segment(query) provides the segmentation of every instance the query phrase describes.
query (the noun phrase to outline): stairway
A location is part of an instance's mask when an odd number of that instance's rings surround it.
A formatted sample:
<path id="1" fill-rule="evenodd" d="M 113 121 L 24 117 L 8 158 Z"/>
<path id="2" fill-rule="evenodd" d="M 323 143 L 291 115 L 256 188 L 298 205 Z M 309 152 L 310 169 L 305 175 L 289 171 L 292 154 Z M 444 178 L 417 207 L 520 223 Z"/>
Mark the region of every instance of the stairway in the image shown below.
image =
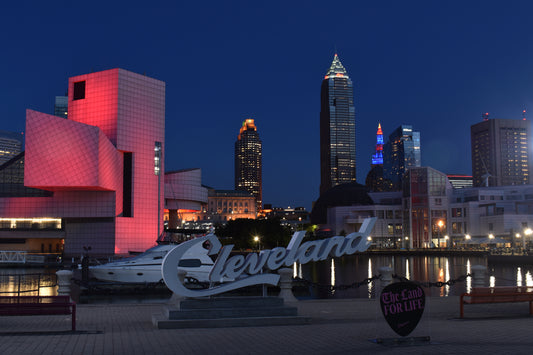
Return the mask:
<path id="1" fill-rule="evenodd" d="M 283 299 L 278 297 L 216 297 L 214 298 L 188 299 L 180 300 L 178 305 L 167 306 L 163 314 L 154 314 L 152 318 L 155 326 L 159 329 L 202 328 L 235 327 L 263 326 L 310 324 L 310 318 L 298 316 L 296 307 L 284 305 Z"/>

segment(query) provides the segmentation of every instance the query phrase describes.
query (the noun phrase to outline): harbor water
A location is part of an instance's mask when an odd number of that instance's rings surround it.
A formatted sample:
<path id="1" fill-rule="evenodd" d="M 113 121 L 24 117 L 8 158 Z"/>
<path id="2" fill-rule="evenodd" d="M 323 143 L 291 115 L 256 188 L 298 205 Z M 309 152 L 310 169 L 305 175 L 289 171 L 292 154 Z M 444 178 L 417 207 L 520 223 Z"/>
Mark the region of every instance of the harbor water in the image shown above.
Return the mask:
<path id="1" fill-rule="evenodd" d="M 533 286 L 533 263 L 488 262 L 485 256 L 435 256 L 379 255 L 359 254 L 300 265 L 294 265 L 293 269 L 296 280 L 294 290 L 296 296 L 300 298 L 375 298 L 380 285 L 378 280 L 368 283 L 364 281 L 379 276 L 381 267 L 391 267 L 399 282 L 403 278 L 422 283 L 430 283 L 430 287 L 425 287 L 426 295 L 437 297 L 457 296 L 470 290 L 472 286 L 472 278 L 464 276 L 471 274 L 472 265 L 481 265 L 487 267 L 486 286 Z M 51 268 L 0 268 L 0 295 L 14 295 L 18 292 L 22 295 L 57 295 L 57 287 L 54 286 L 56 269 Z M 143 295 L 143 292 L 136 292 L 133 298 L 148 301 L 152 298 L 159 301 L 171 295 Z M 114 295 L 94 297 L 94 300 L 102 299 L 108 302 L 119 302 L 125 299 L 124 293 Z M 445 283 L 451 280 L 448 284 L 439 287 L 435 284 L 440 282 Z"/>

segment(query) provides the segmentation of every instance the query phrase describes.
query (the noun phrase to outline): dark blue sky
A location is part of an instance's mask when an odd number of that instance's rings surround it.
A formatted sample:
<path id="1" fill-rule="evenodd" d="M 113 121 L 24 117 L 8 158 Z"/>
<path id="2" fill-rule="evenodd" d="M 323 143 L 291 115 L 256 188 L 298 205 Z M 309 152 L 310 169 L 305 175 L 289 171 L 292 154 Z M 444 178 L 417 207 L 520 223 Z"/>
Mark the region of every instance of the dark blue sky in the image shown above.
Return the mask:
<path id="1" fill-rule="evenodd" d="M 410 124 L 421 133 L 422 164 L 447 173 L 471 173 L 469 126 L 480 121 L 482 112 L 489 112 L 491 118 L 521 118 L 523 108 L 530 109 L 533 118 L 533 32 L 532 28 L 533 2 L 526 1 L 207 1 L 194 3 L 186 1 L 107 1 L 76 2 L 70 1 L 20 1 L 12 5 L 0 4 L 1 69 L 0 92 L 0 130 L 24 131 L 26 108 L 51 113 L 55 96 L 64 94 L 70 76 L 119 67 L 166 81 L 166 171 L 201 167 L 203 183 L 219 189 L 232 189 L 234 144 L 242 121 L 250 117 L 255 119 L 263 144 L 263 201 L 278 206 L 310 206 L 319 194 L 319 137 L 320 85 L 336 50 L 354 83 L 357 139 L 357 178 L 362 184 L 370 167 L 378 121 L 382 124 L 385 137 L 400 124 Z"/>

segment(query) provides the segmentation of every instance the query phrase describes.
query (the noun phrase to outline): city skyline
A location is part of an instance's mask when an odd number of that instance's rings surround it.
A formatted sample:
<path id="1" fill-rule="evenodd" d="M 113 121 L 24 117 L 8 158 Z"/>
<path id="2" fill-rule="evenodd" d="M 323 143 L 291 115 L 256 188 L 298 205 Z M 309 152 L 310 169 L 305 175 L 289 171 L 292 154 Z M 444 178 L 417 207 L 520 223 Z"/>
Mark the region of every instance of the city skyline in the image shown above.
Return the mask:
<path id="1" fill-rule="evenodd" d="M 249 117 L 260 123 L 263 146 L 263 201 L 276 206 L 303 206 L 309 209 L 319 193 L 320 175 L 319 132 L 320 86 L 334 54 L 338 53 L 353 82 L 357 132 L 357 181 L 362 184 L 371 166 L 371 158 L 375 150 L 375 128 L 380 122 L 385 138 L 397 127 L 406 124 L 421 132 L 422 165 L 431 167 L 448 174 L 471 174 L 470 143 L 470 126 L 482 121 L 482 112 L 490 112 L 490 118 L 522 118 L 522 110 L 533 107 L 533 68 L 528 61 L 533 51 L 528 15 L 533 5 L 524 0 L 503 5 L 496 1 L 431 3 L 416 1 L 404 5 L 390 0 L 376 5 L 340 1 L 338 9 L 332 13 L 325 2 L 249 4 L 245 2 L 186 4 L 129 2 L 127 8 L 121 3 L 95 3 L 90 7 L 62 2 L 43 3 L 1 4 L 0 25 L 4 36 L 3 79 L 0 83 L 0 93 L 5 102 L 0 106 L 1 130 L 24 132 L 26 108 L 52 114 L 55 97 L 66 93 L 68 77 L 114 68 L 122 68 L 166 82 L 166 171 L 201 167 L 203 184 L 219 189 L 231 189 L 234 181 L 233 159 L 234 127 Z"/>

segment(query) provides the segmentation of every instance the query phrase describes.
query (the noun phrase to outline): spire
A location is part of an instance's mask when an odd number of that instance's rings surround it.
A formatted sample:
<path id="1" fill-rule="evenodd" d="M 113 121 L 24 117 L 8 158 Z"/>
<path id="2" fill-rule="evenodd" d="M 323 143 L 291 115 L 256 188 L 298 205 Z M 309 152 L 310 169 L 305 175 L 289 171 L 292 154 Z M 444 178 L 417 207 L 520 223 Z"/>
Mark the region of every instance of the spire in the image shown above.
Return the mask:
<path id="1" fill-rule="evenodd" d="M 378 123 L 377 137 L 376 150 L 375 154 L 372 155 L 372 166 L 378 165 L 382 165 L 383 163 L 383 135 L 380 123 Z"/>
<path id="2" fill-rule="evenodd" d="M 340 61 L 337 54 L 335 54 L 334 57 L 333 61 L 325 77 L 325 79 L 329 79 L 331 77 L 344 77 L 349 78 L 349 77 L 346 70 Z"/>

